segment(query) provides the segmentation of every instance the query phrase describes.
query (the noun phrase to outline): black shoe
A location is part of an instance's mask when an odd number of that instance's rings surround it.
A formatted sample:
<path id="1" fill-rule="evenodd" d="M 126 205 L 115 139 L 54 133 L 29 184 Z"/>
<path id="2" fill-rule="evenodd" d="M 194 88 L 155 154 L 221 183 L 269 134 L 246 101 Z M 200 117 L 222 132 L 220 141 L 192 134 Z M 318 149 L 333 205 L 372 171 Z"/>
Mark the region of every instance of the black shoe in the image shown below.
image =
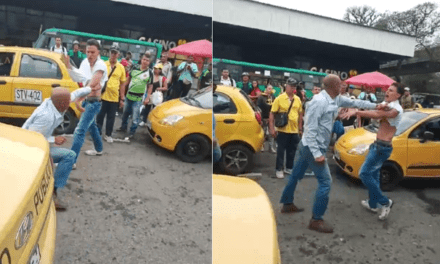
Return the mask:
<path id="1" fill-rule="evenodd" d="M 115 131 L 120 132 L 127 132 L 127 129 L 123 129 L 122 127 L 119 128 Z"/>

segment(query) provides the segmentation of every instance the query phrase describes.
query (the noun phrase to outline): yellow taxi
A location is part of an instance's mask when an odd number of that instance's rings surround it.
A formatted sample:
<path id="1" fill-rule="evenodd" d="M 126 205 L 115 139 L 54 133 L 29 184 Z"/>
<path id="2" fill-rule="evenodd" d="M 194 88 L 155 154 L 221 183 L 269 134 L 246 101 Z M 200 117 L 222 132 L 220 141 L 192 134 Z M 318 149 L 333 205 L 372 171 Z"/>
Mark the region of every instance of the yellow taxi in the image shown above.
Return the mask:
<path id="1" fill-rule="evenodd" d="M 216 136 L 219 144 L 222 150 L 222 157 L 219 163 L 220 169 L 226 174 L 231 175 L 235 175 L 243 173 L 251 169 L 253 162 L 253 155 L 261 150 L 264 140 L 264 132 L 261 125 L 261 111 L 249 98 L 241 89 L 228 86 L 217 86 L 213 96 L 213 110 L 216 122 Z"/>
<path id="2" fill-rule="evenodd" d="M 435 153 L 440 153 L 440 110 L 434 109 L 420 109 L 405 111 L 399 124 L 393 142 L 393 151 L 388 161 L 385 162 L 381 169 L 381 189 L 385 191 L 391 190 L 405 177 L 440 177 L 440 155 Z M 350 176 L 358 178 L 360 169 L 364 161 L 370 146 L 376 139 L 376 135 L 378 128 L 378 122 L 374 121 L 370 125 L 352 130 L 345 134 L 335 143 L 334 152 L 334 158 L 339 167 Z"/>
<path id="3" fill-rule="evenodd" d="M 206 158 L 211 153 L 212 137 L 212 88 L 208 87 L 188 96 L 168 101 L 157 106 L 149 113 L 146 125 L 149 133 L 154 143 L 167 150 L 174 151 L 182 161 L 194 163 L 199 162 Z"/>
<path id="4" fill-rule="evenodd" d="M 49 145 L 46 139 L 40 134 L 0 123 L 0 180 L 1 184 L 0 199 L 0 264 L 33 263 L 48 264 L 53 262 L 55 247 L 56 225 L 56 216 L 54 203 L 52 198 L 54 183 L 51 160 L 49 154 Z"/>
<path id="5" fill-rule="evenodd" d="M 213 264 L 277 264 L 281 263 L 279 247 L 277 237 L 277 231 L 276 222 L 270 200 L 261 186 L 254 181 L 246 178 L 217 175 L 213 175 L 213 194 L 212 221 L 213 225 L 212 234 Z"/>
<path id="6" fill-rule="evenodd" d="M 51 96 L 52 89 L 59 86 L 67 88 L 72 92 L 80 86 L 71 79 L 63 59 L 63 55 L 53 52 L 31 48 L 13 47 L 0 47 L 0 117 L 15 118 L 28 118 L 39 105 L 47 98 Z M 65 133 L 72 133 L 80 116 L 80 112 L 76 108 L 73 102 L 64 117 L 64 122 L 57 128 L 55 132 L 60 134 Z"/>

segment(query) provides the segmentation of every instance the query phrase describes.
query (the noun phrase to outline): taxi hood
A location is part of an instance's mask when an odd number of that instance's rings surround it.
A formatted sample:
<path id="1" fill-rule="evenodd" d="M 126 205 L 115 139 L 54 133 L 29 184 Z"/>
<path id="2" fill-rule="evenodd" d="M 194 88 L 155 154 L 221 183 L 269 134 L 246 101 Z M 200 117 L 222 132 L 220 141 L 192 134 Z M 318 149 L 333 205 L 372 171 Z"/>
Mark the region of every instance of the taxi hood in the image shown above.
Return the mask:
<path id="1" fill-rule="evenodd" d="M 163 103 L 154 108 L 151 113 L 157 118 L 160 120 L 161 119 L 167 116 L 174 115 L 180 115 L 186 117 L 203 113 L 211 113 L 211 109 L 206 109 L 195 106 L 193 106 L 183 102 L 179 99 L 175 99 Z"/>
<path id="2" fill-rule="evenodd" d="M 264 190 L 255 182 L 249 179 L 227 176 L 213 175 L 213 263 L 251 263 L 255 264 L 262 263 L 279 263 L 279 251 L 277 238 L 276 223 L 270 201 Z"/>
<path id="3" fill-rule="evenodd" d="M 342 136 L 341 136 L 337 142 L 338 145 L 345 149 L 350 149 L 357 146 L 362 144 L 366 144 L 368 145 L 373 143 L 376 139 L 377 134 L 369 131 L 364 128 L 358 128 L 356 129 L 351 130 Z"/>
<path id="4" fill-rule="evenodd" d="M 3 232 L 6 224 L 14 215 L 16 210 L 19 210 L 20 205 L 25 199 L 30 189 L 37 185 L 41 177 L 44 173 L 49 160 L 49 145 L 46 139 L 41 134 L 23 129 L 0 123 L 0 180 L 1 184 L 0 199 L 0 210 L 1 214 L 0 221 L 0 234 Z"/>

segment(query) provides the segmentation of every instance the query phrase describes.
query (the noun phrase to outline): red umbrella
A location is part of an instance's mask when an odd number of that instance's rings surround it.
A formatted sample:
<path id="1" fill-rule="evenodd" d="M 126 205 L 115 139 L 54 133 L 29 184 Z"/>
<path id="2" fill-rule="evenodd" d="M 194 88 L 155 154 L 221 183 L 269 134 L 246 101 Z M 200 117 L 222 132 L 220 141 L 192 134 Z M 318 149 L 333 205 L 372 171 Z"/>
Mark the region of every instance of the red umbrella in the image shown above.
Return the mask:
<path id="1" fill-rule="evenodd" d="M 170 50 L 171 53 L 174 53 L 189 56 L 189 55 L 193 55 L 195 57 L 200 57 L 211 58 L 212 56 L 212 44 L 210 41 L 206 40 L 198 40 L 181 45 Z"/>
<path id="2" fill-rule="evenodd" d="M 363 85 L 368 87 L 372 87 L 374 88 L 379 87 L 385 90 L 387 90 L 390 85 L 395 82 L 394 80 L 385 75 L 377 71 L 375 72 L 366 73 L 352 77 L 346 80 L 346 83 L 356 85 Z"/>

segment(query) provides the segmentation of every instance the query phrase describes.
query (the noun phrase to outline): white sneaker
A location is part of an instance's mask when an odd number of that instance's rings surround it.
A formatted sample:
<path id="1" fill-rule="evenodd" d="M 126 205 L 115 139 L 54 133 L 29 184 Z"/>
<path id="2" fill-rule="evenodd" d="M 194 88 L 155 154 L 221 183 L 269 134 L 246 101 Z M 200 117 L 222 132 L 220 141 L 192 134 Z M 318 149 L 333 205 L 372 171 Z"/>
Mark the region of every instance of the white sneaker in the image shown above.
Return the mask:
<path id="1" fill-rule="evenodd" d="M 311 172 L 305 172 L 305 174 L 303 175 L 308 176 L 314 176 L 315 175 L 313 171 Z"/>
<path id="2" fill-rule="evenodd" d="M 76 162 L 74 165 L 73 163 L 72 170 L 76 170 L 77 168 Z"/>
<path id="3" fill-rule="evenodd" d="M 103 154 L 102 150 L 101 152 L 97 152 L 96 150 L 87 150 L 86 152 L 85 150 L 85 154 L 91 156 L 95 156 L 99 155 L 99 156 Z"/>
<path id="4" fill-rule="evenodd" d="M 362 206 L 367 209 L 375 213 L 377 213 L 379 210 L 379 208 L 371 208 L 369 204 L 369 200 L 367 198 L 366 200 L 362 200 L 361 203 Z"/>
<path id="5" fill-rule="evenodd" d="M 285 169 L 284 172 L 285 173 L 289 175 L 292 174 L 292 169 Z"/>
<path id="6" fill-rule="evenodd" d="M 284 174 L 283 171 L 276 171 L 276 178 L 283 179 L 284 178 Z"/>
<path id="7" fill-rule="evenodd" d="M 141 127 L 144 127 L 145 126 L 145 122 L 141 121 L 143 122 L 139 123 L 140 128 Z"/>
<path id="8" fill-rule="evenodd" d="M 380 212 L 379 219 L 381 220 L 385 220 L 388 216 L 390 212 L 391 208 L 393 204 L 392 200 L 390 198 L 389 200 L 389 204 L 385 206 L 386 205 L 382 205 L 381 209 L 380 207 Z"/>
<path id="9" fill-rule="evenodd" d="M 110 137 L 106 135 L 104 135 L 104 140 L 105 140 L 109 143 L 113 143 L 113 139 L 110 135 Z"/>

